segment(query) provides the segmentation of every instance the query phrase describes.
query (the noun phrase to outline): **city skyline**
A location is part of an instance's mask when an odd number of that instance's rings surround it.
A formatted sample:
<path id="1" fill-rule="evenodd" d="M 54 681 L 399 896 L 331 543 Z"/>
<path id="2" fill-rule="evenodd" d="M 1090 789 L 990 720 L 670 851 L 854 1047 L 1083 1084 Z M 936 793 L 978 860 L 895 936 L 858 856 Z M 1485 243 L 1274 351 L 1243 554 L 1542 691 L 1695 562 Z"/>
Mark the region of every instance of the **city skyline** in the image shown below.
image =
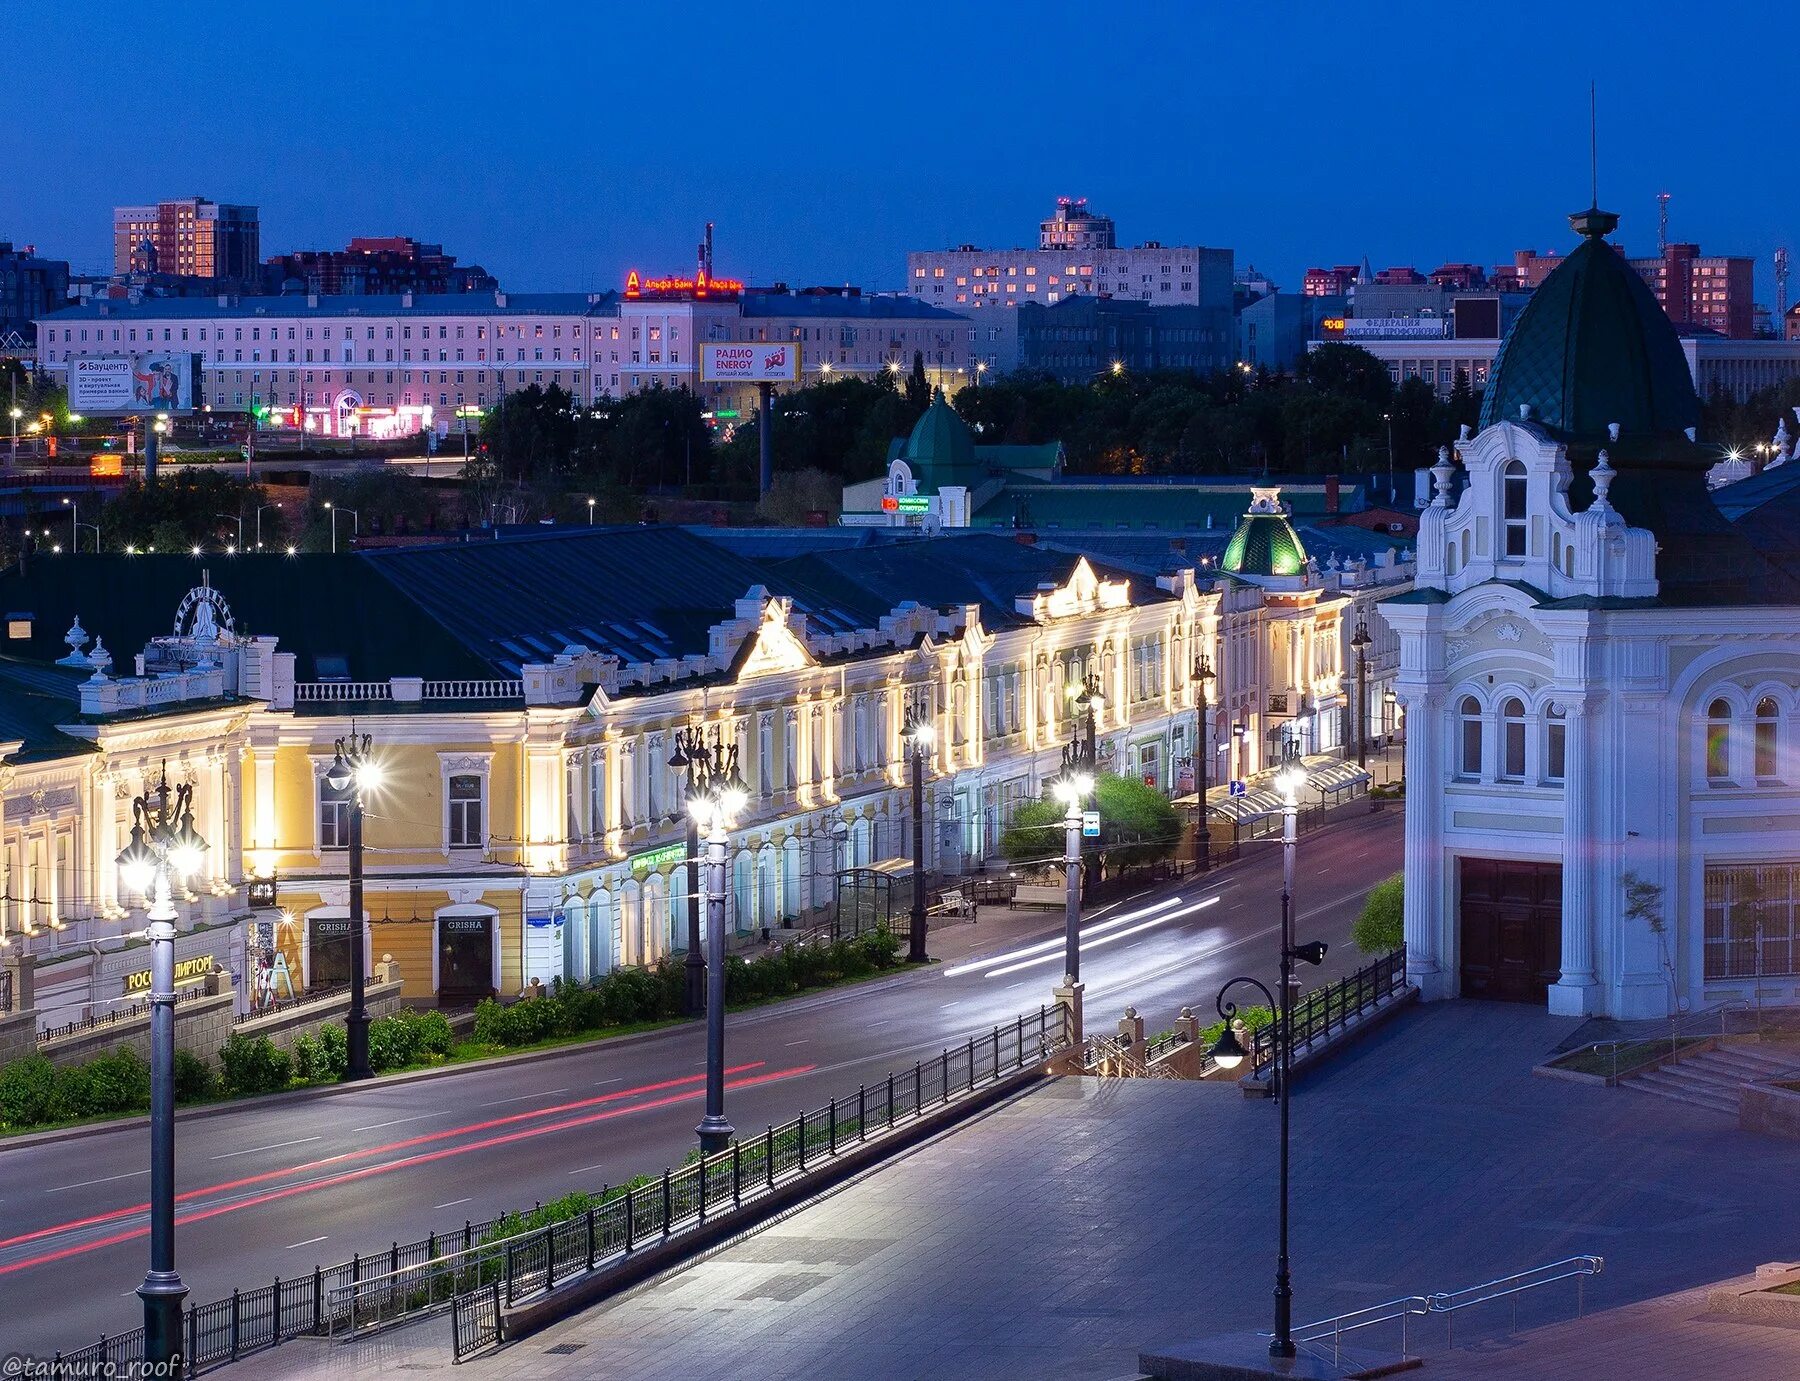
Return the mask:
<path id="1" fill-rule="evenodd" d="M 1070 7 L 1034 7 L 1031 33 L 997 20 L 994 30 L 920 45 L 887 87 L 872 87 L 869 57 L 896 32 L 859 16 L 817 9 L 775 53 L 761 53 L 763 28 L 724 13 L 682 27 L 656 16 L 547 12 L 542 36 L 482 49 L 483 72 L 415 83 L 322 24 L 297 33 L 271 19 L 199 6 L 190 32 L 140 40 L 146 71 L 198 98 L 178 105 L 153 161 L 92 156 L 132 120 L 142 85 L 101 85 L 21 143 L 0 193 L 0 235 L 70 261 L 77 271 L 105 271 L 113 206 L 195 194 L 261 208 L 265 254 L 340 244 L 350 235 L 412 234 L 489 268 L 511 289 L 616 289 L 628 271 L 683 268 L 706 221 L 717 224 L 719 270 L 753 282 L 838 283 L 899 290 L 908 250 L 1026 245 L 1057 195 L 1080 197 L 1118 222 L 1120 241 L 1219 245 L 1295 292 L 1308 265 L 1370 259 L 1374 266 L 1505 261 L 1516 248 L 1569 249 L 1563 216 L 1587 200 L 1586 82 L 1599 83 L 1599 200 L 1623 216 L 1620 239 L 1635 254 L 1655 246 L 1657 192 L 1671 192 L 1670 238 L 1757 259 L 1757 298 L 1772 300 L 1770 256 L 1800 212 L 1800 192 L 1764 182 L 1731 131 L 1782 119 L 1779 86 L 1742 83 L 1725 95 L 1694 80 L 1657 40 L 1672 5 L 1638 5 L 1633 26 L 1542 8 L 1568 41 L 1533 47 L 1528 62 L 1488 45 L 1449 55 L 1426 9 L 1362 6 L 1323 41 L 1272 49 L 1284 35 L 1256 19 L 1147 6 L 1125 17 L 1118 51 L 1092 50 L 1086 62 L 1131 83 L 1128 110 L 1073 99 L 1046 76 L 1089 20 Z M 39 11 L 18 17 L 23 45 L 67 71 L 104 36 L 108 17 Z M 460 7 L 401 7 L 395 23 L 459 32 Z M 1031 61 L 969 64 L 968 44 L 1012 46 Z M 1190 71 L 1196 49 L 1266 56 Z M 1447 60 L 1457 66 L 1448 81 L 1413 76 Z M 933 92 L 931 112 L 911 105 L 906 88 Z M 787 63 L 807 75 L 796 85 L 777 79 Z"/>

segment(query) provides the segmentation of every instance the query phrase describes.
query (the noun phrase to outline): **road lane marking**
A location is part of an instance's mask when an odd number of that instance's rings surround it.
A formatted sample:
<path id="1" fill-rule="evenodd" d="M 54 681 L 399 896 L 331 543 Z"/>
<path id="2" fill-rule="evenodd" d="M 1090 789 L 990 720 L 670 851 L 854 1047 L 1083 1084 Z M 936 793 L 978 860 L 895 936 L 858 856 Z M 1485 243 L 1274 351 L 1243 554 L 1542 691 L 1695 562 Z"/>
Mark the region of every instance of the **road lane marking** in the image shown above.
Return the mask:
<path id="1" fill-rule="evenodd" d="M 809 1039 L 801 1039 L 793 1041 L 785 1042 L 786 1046 L 790 1047 L 802 1045 L 809 1043 Z"/>
<path id="2" fill-rule="evenodd" d="M 471 1198 L 466 1197 L 460 1199 L 439 1204 L 433 1206 L 434 1211 L 453 1207 L 472 1202 Z"/>
<path id="3" fill-rule="evenodd" d="M 1066 942 L 1063 936 L 1058 937 L 950 967 L 943 971 L 943 976 L 948 978 L 971 972 L 992 970 L 993 966 L 1006 964 L 1014 960 L 1061 950 Z M 1139 919 L 1181 904 L 1183 898 L 1176 896 L 1096 924 L 1090 922 L 1081 928 L 1084 943 L 1087 937 L 1100 935 Z M 986 972 L 983 976 L 994 977 L 994 972 Z"/>
<path id="4" fill-rule="evenodd" d="M 292 1244 L 288 1244 L 284 1249 L 291 1250 L 315 1244 L 327 1240 L 327 1235 L 320 1236 Z"/>
<path id="5" fill-rule="evenodd" d="M 499 1100 L 495 1100 L 477 1105 L 484 1108 L 504 1105 L 512 1102 L 521 1101 L 536 1097 L 553 1095 L 567 1092 L 567 1088 L 544 1090 Z"/>
<path id="6" fill-rule="evenodd" d="M 304 1138 L 253 1148 L 248 1148 L 236 1151 L 215 1155 L 209 1158 L 214 1161 L 239 1156 L 304 1144 L 321 1140 L 321 1136 L 316 1135 L 311 1137 Z"/>
<path id="7" fill-rule="evenodd" d="M 700 1083 L 705 1077 L 704 1073 L 649 1083 L 544 1108 L 520 1112 L 333 1155 L 297 1165 L 260 1172 L 177 1194 L 176 1203 L 185 1204 L 205 1196 L 262 1184 L 395 1151 L 400 1151 L 473 1133 L 528 1122 L 545 1117 Z M 148 1212 L 149 1204 L 140 1203 L 0 1239 L 0 1250 L 79 1229 L 91 1227 Z M 751 1061 L 726 1068 L 727 1077 L 762 1068 L 764 1061 Z M 148 1168 L 128 1173 L 132 1175 L 149 1174 Z"/>
<path id="8" fill-rule="evenodd" d="M 703 1088 L 687 1088 L 653 1100 L 597 1112 L 538 1127 L 527 1128 L 456 1146 L 446 1147 L 337 1173 L 323 1178 L 278 1188 L 238 1200 L 201 1207 L 175 1218 L 177 1228 L 241 1210 L 399 1170 L 408 1169 L 550 1133 L 564 1131 L 702 1097 Z M 51 1250 L 35 1257 L 0 1265 L 0 1277 L 147 1236 L 150 1230 L 146 1224 L 81 1243 Z M 805 1065 L 758 1074 L 726 1082 L 727 1092 L 763 1084 L 818 1073 L 817 1065 Z M 14 1238 L 15 1242 L 62 1231 L 73 1225 L 63 1225 Z M 91 1221 L 143 1212 L 142 1205 Z M 190 1191 L 186 1198 L 205 1191 Z"/>
<path id="9" fill-rule="evenodd" d="M 597 1081 L 594 1086 L 597 1087 L 603 1087 L 614 1083 L 621 1082 L 623 1076 L 618 1076 L 611 1078 Z"/>
<path id="10" fill-rule="evenodd" d="M 1168 911 L 1123 930 L 1116 931 L 1089 942 L 1084 935 L 1080 950 L 1084 954 L 1176 919 L 1190 915 L 1216 904 L 1219 899 L 1215 896 L 1173 911 Z M 1026 959 L 987 971 L 983 977 L 994 978 L 1039 965 L 1061 962 L 1063 956 L 1054 953 Z"/>
<path id="11" fill-rule="evenodd" d="M 352 1129 L 353 1134 L 390 1127 L 442 1115 L 448 1110 L 439 1110 L 410 1117 L 393 1120 Z"/>
<path id="12" fill-rule="evenodd" d="M 77 1188 L 88 1187 L 131 1177 L 150 1174 L 149 1169 L 145 1168 L 103 1178 L 45 1189 L 44 1193 L 55 1193 Z"/>

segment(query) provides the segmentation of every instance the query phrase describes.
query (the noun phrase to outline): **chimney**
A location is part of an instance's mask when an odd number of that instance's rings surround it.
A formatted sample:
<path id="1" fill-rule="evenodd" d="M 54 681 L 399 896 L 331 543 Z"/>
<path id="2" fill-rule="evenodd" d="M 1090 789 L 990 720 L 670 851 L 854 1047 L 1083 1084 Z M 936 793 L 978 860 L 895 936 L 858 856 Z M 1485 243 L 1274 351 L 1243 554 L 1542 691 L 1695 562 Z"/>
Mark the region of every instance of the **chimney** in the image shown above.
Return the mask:
<path id="1" fill-rule="evenodd" d="M 307 296 L 307 305 L 309 309 L 316 309 L 319 305 L 319 295 L 315 292 L 309 292 Z"/>
<path id="2" fill-rule="evenodd" d="M 494 299 L 496 307 L 503 308 L 507 307 L 507 296 L 505 292 L 496 289 L 494 295 Z"/>
<path id="3" fill-rule="evenodd" d="M 1335 474 L 1326 475 L 1325 484 L 1325 505 L 1327 514 L 1337 514 L 1340 510 L 1340 477 Z"/>
<path id="4" fill-rule="evenodd" d="M 414 295 L 410 290 L 402 293 L 402 304 L 403 308 L 412 308 L 414 304 Z"/>

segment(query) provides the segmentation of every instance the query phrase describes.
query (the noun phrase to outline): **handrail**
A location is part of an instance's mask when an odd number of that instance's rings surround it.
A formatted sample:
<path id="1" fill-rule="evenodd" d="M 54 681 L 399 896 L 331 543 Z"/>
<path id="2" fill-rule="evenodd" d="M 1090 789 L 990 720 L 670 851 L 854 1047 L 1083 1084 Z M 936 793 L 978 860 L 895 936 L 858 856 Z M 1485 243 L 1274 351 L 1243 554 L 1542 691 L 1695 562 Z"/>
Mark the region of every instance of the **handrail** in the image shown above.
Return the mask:
<path id="1" fill-rule="evenodd" d="M 1612 1070 L 1608 1081 L 1615 1084 L 1619 1081 L 1618 1052 L 1622 1047 L 1630 1045 L 1656 1045 L 1669 1038 L 1671 1044 L 1669 1056 L 1672 1062 L 1680 1063 L 1680 1040 L 1704 1039 L 1698 1033 L 1703 1024 L 1710 1031 L 1715 1016 L 1718 1020 L 1719 1036 L 1728 1035 L 1729 1016 L 1733 1011 L 1752 1011 L 1752 1003 L 1740 999 L 1723 1002 L 1680 1017 L 1671 1026 L 1667 1035 L 1660 1031 L 1596 1042 L 1574 1047 L 1553 1058 L 1559 1060 L 1573 1054 L 1585 1052 L 1598 1056 L 1608 1055 L 1612 1056 Z"/>
<path id="2" fill-rule="evenodd" d="M 1604 1272 L 1604 1257 L 1586 1253 L 1457 1290 L 1402 1297 L 1293 1328 L 1291 1336 L 1300 1343 L 1324 1343 L 1329 1339 L 1334 1364 L 1340 1360 L 1344 1334 L 1399 1319 L 1402 1328 L 1401 1357 L 1410 1356 L 1407 1319 L 1434 1314 L 1445 1314 L 1448 1346 L 1454 1348 L 1453 1314 L 1460 1310 L 1570 1279 L 1578 1280 L 1577 1318 L 1584 1310 L 1584 1290 L 1579 1284 L 1587 1277 Z"/>

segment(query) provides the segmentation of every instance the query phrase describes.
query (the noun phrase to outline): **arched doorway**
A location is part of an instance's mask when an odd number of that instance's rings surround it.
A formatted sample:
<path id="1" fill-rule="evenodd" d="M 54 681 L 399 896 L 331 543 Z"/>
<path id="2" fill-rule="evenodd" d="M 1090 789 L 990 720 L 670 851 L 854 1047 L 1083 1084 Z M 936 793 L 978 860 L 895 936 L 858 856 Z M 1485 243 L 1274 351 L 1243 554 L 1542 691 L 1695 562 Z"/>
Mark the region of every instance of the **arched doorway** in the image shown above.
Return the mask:
<path id="1" fill-rule="evenodd" d="M 496 938 L 497 913 L 491 908 L 469 906 L 448 908 L 435 914 L 434 984 L 441 1004 L 453 1005 L 471 1003 L 496 994 L 499 984 L 498 953 Z"/>

